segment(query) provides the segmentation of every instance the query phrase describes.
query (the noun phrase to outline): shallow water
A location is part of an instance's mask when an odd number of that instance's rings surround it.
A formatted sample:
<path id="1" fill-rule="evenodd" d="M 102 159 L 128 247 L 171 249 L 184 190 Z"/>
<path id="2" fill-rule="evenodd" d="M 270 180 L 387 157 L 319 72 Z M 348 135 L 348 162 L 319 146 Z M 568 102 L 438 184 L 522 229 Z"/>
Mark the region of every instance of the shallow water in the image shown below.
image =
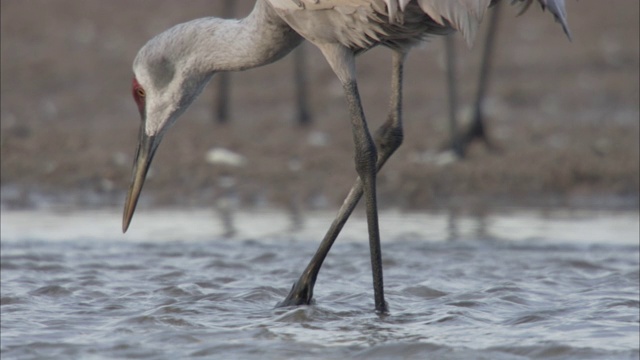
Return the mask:
<path id="1" fill-rule="evenodd" d="M 320 274 L 315 291 L 316 305 L 293 308 L 273 308 L 285 295 L 313 253 L 331 214 L 307 215 L 302 226 L 292 231 L 286 214 L 264 212 L 239 214 L 236 223 L 239 232 L 233 237 L 222 237 L 222 228 L 210 211 L 155 211 L 143 210 L 135 217 L 130 234 L 119 234 L 120 214 L 114 211 L 68 212 L 2 212 L 1 351 L 2 359 L 115 359 L 250 358 L 263 359 L 300 358 L 517 359 L 637 359 L 640 354 L 640 260 L 637 213 L 536 213 L 528 212 L 488 215 L 481 218 L 452 217 L 448 214 L 420 214 L 388 213 L 381 215 L 386 294 L 391 310 L 387 317 L 374 313 L 365 220 L 359 217 L 352 219 L 335 245 Z"/>

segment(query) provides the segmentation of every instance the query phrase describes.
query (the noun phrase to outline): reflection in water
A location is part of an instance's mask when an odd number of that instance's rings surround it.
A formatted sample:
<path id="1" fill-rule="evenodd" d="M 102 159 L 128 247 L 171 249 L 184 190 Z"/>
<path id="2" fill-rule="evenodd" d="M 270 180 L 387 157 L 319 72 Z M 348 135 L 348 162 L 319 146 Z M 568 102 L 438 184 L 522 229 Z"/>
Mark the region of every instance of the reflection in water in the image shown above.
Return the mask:
<path id="1" fill-rule="evenodd" d="M 236 234 L 237 230 L 235 226 L 234 214 L 237 210 L 238 204 L 238 195 L 236 187 L 236 178 L 232 175 L 223 175 L 218 177 L 217 182 L 217 187 L 216 196 L 214 200 L 215 206 L 223 231 L 222 235 L 226 237 L 230 237 Z"/>
<path id="2" fill-rule="evenodd" d="M 635 245 L 640 237 L 638 212 L 609 212 L 567 211 L 545 212 L 541 215 L 535 211 L 511 210 L 504 213 L 479 212 L 476 217 L 457 213 L 453 218 L 449 213 L 417 213 L 394 211 L 383 211 L 380 215 L 380 229 L 383 242 L 399 239 L 419 239 L 426 242 L 435 242 L 450 239 L 470 240 L 487 239 L 510 241 L 551 241 L 557 243 L 591 244 L 596 243 Z M 2 241 L 26 241 L 32 239 L 45 239 L 49 241 L 63 241 L 77 239 L 143 241 L 206 241 L 225 234 L 227 229 L 222 221 L 212 221 L 212 210 L 193 209 L 155 210 L 142 208 L 136 215 L 135 222 L 125 236 L 120 232 L 121 209 L 70 211 L 50 209 L 31 211 L 12 211 L 3 209 L 0 219 L 0 230 Z M 235 231 L 235 238 L 267 239 L 280 236 L 288 238 L 291 234 L 291 216 L 280 211 L 268 209 L 252 211 L 231 211 L 230 221 Z M 297 229 L 294 235 L 301 240 L 318 244 L 336 213 L 325 211 L 311 211 L 304 214 L 303 226 Z M 341 232 L 339 241 L 365 242 L 367 231 L 365 215 L 357 209 Z"/>
<path id="3" fill-rule="evenodd" d="M 238 183 L 237 177 L 233 173 L 233 168 L 230 168 L 228 173 L 220 175 L 217 179 L 214 203 L 216 212 L 222 227 L 222 236 L 229 237 L 236 235 L 237 231 L 236 224 L 236 216 L 241 202 L 239 198 Z M 297 232 L 302 230 L 304 226 L 304 202 L 302 191 L 300 188 L 294 186 L 286 189 L 287 206 L 286 207 L 288 217 L 290 221 L 289 231 L 293 232 Z M 296 179 L 301 175 L 302 164 L 297 156 L 292 156 L 288 163 L 289 176 Z M 219 164 L 220 160 L 216 158 L 214 162 L 209 155 L 209 161 L 215 164 Z M 299 184 L 302 182 L 294 181 L 294 183 Z"/>
<path id="4" fill-rule="evenodd" d="M 474 209 L 471 216 L 464 216 L 458 207 L 452 206 L 447 210 L 447 240 L 450 241 L 459 240 L 461 237 L 461 228 L 464 228 L 467 223 L 471 223 L 469 225 L 471 229 L 470 236 L 479 240 L 485 240 L 490 238 L 489 231 L 489 215 L 485 209 Z"/>

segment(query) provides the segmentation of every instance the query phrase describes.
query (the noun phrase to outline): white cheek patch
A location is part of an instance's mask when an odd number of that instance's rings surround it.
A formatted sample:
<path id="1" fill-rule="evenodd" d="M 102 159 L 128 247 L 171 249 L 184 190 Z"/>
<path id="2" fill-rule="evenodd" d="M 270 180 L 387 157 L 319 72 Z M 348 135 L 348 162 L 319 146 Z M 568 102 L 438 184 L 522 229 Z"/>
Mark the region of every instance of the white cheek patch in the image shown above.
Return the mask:
<path id="1" fill-rule="evenodd" d="M 151 123 L 147 121 L 145 124 L 145 134 L 148 136 L 155 136 L 159 132 L 159 128 L 154 124 Z"/>
<path id="2" fill-rule="evenodd" d="M 179 114 L 176 110 L 175 101 L 154 97 L 148 98 L 149 102 L 147 103 L 145 125 L 145 133 L 149 136 L 157 136 L 162 134 L 173 125 Z"/>

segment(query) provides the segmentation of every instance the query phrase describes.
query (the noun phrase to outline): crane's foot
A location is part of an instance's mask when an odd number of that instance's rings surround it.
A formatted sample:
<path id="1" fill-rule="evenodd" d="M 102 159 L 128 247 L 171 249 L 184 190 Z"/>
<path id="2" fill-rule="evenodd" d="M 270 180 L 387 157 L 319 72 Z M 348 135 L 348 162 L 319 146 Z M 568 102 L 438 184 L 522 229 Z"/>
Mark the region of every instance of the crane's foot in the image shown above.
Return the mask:
<path id="1" fill-rule="evenodd" d="M 310 284 L 306 281 L 300 281 L 295 283 L 286 298 L 282 301 L 277 304 L 276 307 L 298 306 L 303 305 L 311 305 L 313 302 L 313 284 Z"/>
<path id="2" fill-rule="evenodd" d="M 386 301 L 383 302 L 385 303 L 378 305 L 376 305 L 376 309 L 375 310 L 377 314 L 382 315 L 389 315 L 389 309 L 388 302 Z"/>
<path id="3" fill-rule="evenodd" d="M 460 135 L 455 137 L 450 141 L 441 147 L 442 150 L 452 150 L 458 157 L 462 159 L 466 157 L 470 145 L 475 142 L 482 142 L 488 151 L 494 153 L 500 153 L 502 149 L 489 138 L 484 125 L 485 121 L 482 114 L 476 114 L 474 119 L 471 123 Z"/>

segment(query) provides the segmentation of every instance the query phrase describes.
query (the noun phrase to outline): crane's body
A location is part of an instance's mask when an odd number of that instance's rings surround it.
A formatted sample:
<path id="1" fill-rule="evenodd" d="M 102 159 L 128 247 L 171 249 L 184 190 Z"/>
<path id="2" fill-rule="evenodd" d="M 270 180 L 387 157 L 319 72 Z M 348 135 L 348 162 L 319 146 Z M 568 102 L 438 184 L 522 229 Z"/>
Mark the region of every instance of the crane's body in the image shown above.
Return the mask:
<path id="1" fill-rule="evenodd" d="M 384 295 L 376 194 L 376 174 L 402 142 L 401 101 L 404 57 L 412 46 L 427 36 L 460 30 L 470 42 L 485 10 L 497 0 L 257 0 L 255 7 L 247 18 L 240 20 L 225 20 L 214 18 L 203 18 L 178 25 L 153 38 L 141 49 L 134 61 L 133 95 L 139 109 L 142 120 L 131 185 L 127 196 L 123 218 L 123 232 L 128 228 L 152 158 L 164 134 L 198 95 L 214 73 L 224 71 L 237 71 L 267 64 L 280 59 L 306 39 L 318 47 L 342 83 L 348 105 L 355 148 L 355 166 L 358 178 L 312 260 L 281 305 L 310 304 L 317 275 L 332 244 L 360 198 L 364 195 L 366 209 L 373 275 L 375 308 L 380 312 L 388 311 Z M 358 92 L 355 68 L 355 55 L 379 44 L 393 49 L 390 111 L 386 121 L 374 136 L 370 135 Z M 547 7 L 567 31 L 563 0 L 537 0 L 543 7 Z M 529 5 L 533 0 L 518 0 L 524 4 Z"/>

